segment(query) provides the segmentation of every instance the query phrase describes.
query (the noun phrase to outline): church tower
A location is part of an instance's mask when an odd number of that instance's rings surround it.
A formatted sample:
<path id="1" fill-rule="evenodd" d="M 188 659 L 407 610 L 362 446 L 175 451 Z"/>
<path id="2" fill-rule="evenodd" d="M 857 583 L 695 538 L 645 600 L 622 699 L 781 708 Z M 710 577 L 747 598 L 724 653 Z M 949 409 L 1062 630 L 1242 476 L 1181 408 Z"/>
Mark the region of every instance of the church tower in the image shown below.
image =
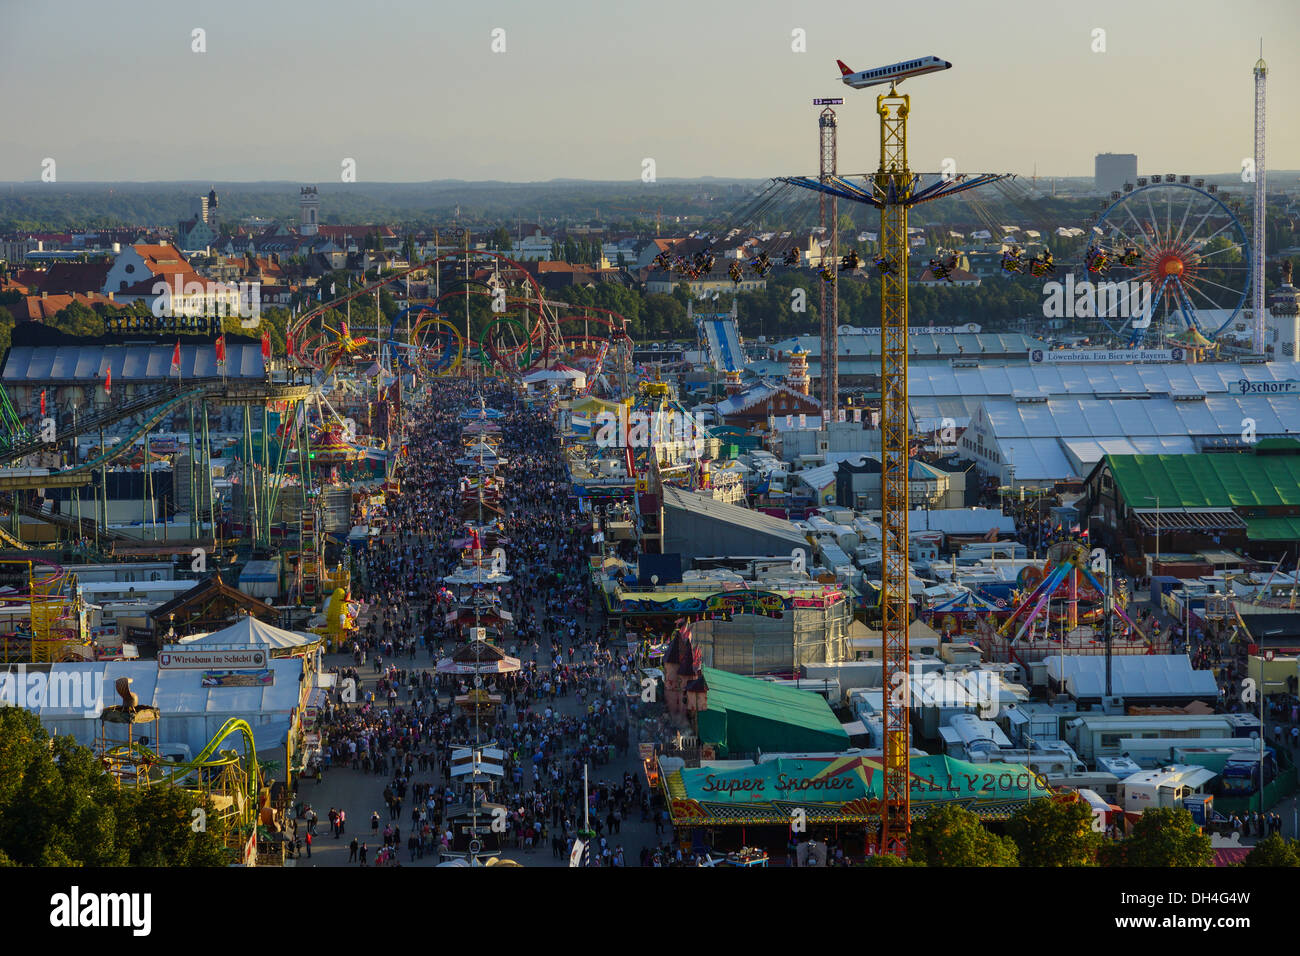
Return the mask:
<path id="1" fill-rule="evenodd" d="M 320 202 L 316 186 L 301 187 L 300 194 L 300 222 L 299 233 L 304 236 L 310 236 L 318 234 Z"/>

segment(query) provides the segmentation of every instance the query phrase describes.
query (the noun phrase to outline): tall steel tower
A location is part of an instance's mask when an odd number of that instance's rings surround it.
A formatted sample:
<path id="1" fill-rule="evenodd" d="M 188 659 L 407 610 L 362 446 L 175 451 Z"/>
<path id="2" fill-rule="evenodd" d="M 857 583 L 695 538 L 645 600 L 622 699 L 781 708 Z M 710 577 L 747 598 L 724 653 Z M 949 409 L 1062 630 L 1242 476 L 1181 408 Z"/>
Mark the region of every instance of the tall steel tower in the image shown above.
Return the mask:
<path id="1" fill-rule="evenodd" d="M 1264 355 L 1266 320 L 1265 297 L 1265 259 L 1266 179 L 1265 156 L 1265 98 L 1267 67 L 1262 57 L 1262 44 L 1261 40 L 1261 55 L 1254 67 L 1255 87 L 1255 119 L 1254 164 L 1255 178 L 1253 224 L 1252 302 L 1254 315 L 1253 352 Z"/>
<path id="2" fill-rule="evenodd" d="M 832 279 L 822 282 L 820 302 L 821 336 L 820 372 L 823 427 L 835 418 L 835 411 L 838 405 L 838 283 L 839 265 L 838 242 L 838 197 L 824 193 L 820 197 L 820 224 L 829 230 Z M 819 119 L 819 179 L 825 185 L 837 175 L 837 128 L 834 110 L 827 106 L 821 113 Z M 823 252 L 822 267 L 826 265 Z"/>
<path id="3" fill-rule="evenodd" d="M 907 153 L 907 121 L 910 114 L 910 96 L 898 93 L 893 80 L 888 93 L 876 97 L 880 125 L 880 166 L 876 173 L 853 182 L 822 170 L 820 177 L 779 177 L 778 181 L 878 208 L 881 215 L 880 254 L 875 267 L 881 279 L 881 453 L 882 473 L 881 518 L 882 542 L 881 621 L 885 697 L 883 798 L 881 802 L 880 847 L 890 853 L 903 849 L 910 827 L 909 641 L 909 566 L 908 562 L 909 462 L 908 357 L 908 211 L 913 206 L 1008 178 L 1005 174 L 958 175 L 954 177 L 933 175 L 929 184 L 909 168 Z M 838 260 L 831 267 L 838 273 Z"/>

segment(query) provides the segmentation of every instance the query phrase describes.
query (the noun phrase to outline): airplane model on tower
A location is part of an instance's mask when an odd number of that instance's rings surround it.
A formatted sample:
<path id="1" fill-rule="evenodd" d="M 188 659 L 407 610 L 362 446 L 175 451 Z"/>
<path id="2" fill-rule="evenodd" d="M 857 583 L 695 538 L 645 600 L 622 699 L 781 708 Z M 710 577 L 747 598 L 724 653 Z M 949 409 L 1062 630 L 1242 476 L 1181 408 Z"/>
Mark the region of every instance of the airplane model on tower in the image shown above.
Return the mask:
<path id="1" fill-rule="evenodd" d="M 841 79 L 844 84 L 855 89 L 861 89 L 875 85 L 889 83 L 896 84 L 909 77 L 950 69 L 952 64 L 937 57 L 930 56 L 874 69 L 855 72 L 842 61 L 836 60 L 842 75 Z"/>

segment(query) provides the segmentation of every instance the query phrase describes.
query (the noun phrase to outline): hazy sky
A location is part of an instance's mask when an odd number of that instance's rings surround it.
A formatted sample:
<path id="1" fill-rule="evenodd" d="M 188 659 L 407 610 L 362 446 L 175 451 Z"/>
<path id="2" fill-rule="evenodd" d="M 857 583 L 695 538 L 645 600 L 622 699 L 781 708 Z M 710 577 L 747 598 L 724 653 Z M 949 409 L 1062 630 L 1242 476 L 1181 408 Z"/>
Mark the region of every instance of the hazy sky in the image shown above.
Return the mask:
<path id="1" fill-rule="evenodd" d="M 879 161 L 875 91 L 852 91 L 837 82 L 836 57 L 858 70 L 932 53 L 954 63 L 953 70 L 912 80 L 911 166 L 934 171 L 950 156 L 961 170 L 1091 176 L 1097 151 L 1136 152 L 1141 172 L 1212 173 L 1234 171 L 1253 150 L 1253 68 L 1261 35 L 1269 68 L 1269 168 L 1299 169 L 1300 0 L 924 0 L 916 2 L 793 0 L 460 0 L 258 0 L 133 0 L 125 5 L 94 0 L 0 0 L 0 83 L 8 95 L 0 153 L 0 181 L 39 180 L 42 158 L 54 157 L 59 181 L 148 180 L 256 180 L 339 181 L 342 158 L 355 158 L 358 180 L 415 181 L 450 178 L 534 181 L 562 177 L 639 181 L 644 157 L 654 158 L 658 177 L 724 176 L 755 177 L 816 171 L 816 96 L 845 96 L 840 112 L 840 171 L 864 172 Z M 193 29 L 206 29 L 206 53 L 191 52 Z M 493 29 L 505 30 L 505 53 L 491 52 Z M 806 53 L 792 52 L 794 29 L 806 30 Z M 1105 52 L 1092 52 L 1096 28 L 1105 30 Z M 898 23 L 886 11 L 907 11 Z"/>

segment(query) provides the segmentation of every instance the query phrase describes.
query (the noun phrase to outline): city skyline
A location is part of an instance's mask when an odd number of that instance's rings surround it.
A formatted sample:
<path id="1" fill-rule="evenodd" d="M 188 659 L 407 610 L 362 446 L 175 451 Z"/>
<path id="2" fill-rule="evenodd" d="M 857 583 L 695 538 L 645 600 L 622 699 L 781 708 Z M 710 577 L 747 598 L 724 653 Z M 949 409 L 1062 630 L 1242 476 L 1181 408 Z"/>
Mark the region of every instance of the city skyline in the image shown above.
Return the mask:
<path id="1" fill-rule="evenodd" d="M 216 12 L 145 3 L 147 15 L 124 32 L 111 11 L 87 4 L 8 10 L 0 43 L 0 77 L 25 94 L 11 109 L 11 121 L 21 132 L 0 149 L 0 181 L 39 182 L 44 160 L 55 159 L 58 182 L 340 182 L 343 160 L 355 160 L 356 182 L 642 180 L 648 158 L 658 179 L 752 179 L 813 171 L 816 163 L 816 97 L 840 96 L 840 172 L 866 171 L 878 162 L 878 130 L 872 91 L 851 91 L 835 79 L 836 58 L 859 70 L 926 53 L 952 60 L 954 71 L 910 80 L 900 88 L 914 97 L 910 160 L 917 171 L 938 170 L 949 157 L 962 172 L 1003 171 L 1042 177 L 1090 177 L 1097 152 L 1137 153 L 1140 172 L 1231 173 L 1253 152 L 1253 75 L 1261 34 L 1269 70 L 1268 167 L 1300 168 L 1300 128 L 1284 120 L 1300 86 L 1285 38 L 1300 29 L 1300 7 L 1261 0 L 1224 19 L 1223 8 L 1206 0 L 1138 9 L 1110 1 L 1058 13 L 1030 3 L 1000 3 L 996 16 L 945 0 L 926 7 L 930 20 L 886 43 L 870 10 L 765 2 L 728 12 L 666 1 L 647 10 L 579 2 L 563 14 L 511 2 L 489 12 L 392 2 L 365 9 L 334 0 L 289 10 L 239 1 Z M 59 36 L 67 69 L 53 69 L 41 36 Z"/>

